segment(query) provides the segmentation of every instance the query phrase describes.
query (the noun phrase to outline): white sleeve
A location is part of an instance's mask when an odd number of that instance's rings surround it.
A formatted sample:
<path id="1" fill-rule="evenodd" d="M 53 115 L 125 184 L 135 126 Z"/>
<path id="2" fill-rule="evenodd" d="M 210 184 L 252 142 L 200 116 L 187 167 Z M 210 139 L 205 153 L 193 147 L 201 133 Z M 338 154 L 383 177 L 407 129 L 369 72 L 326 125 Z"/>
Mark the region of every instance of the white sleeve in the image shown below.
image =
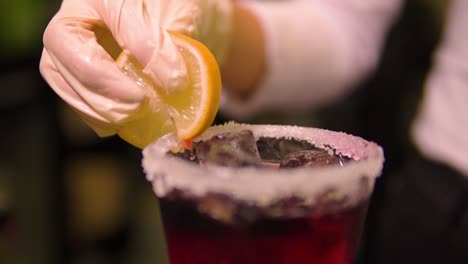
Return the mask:
<path id="1" fill-rule="evenodd" d="M 254 95 L 246 101 L 238 101 L 224 92 L 220 110 L 229 117 L 242 119 L 259 112 L 275 109 L 290 110 L 313 109 L 324 105 L 344 95 L 376 67 L 387 31 L 398 13 L 402 0 L 292 0 L 290 1 L 244 1 L 243 3 L 259 17 L 265 36 L 266 43 L 267 67 L 266 73 Z"/>
<path id="2" fill-rule="evenodd" d="M 443 38 L 435 54 L 433 67 L 428 77 L 421 107 L 412 128 L 412 138 L 418 148 L 425 156 L 452 166 L 468 177 L 468 60 L 468 0 L 453 0 L 448 15 Z"/>

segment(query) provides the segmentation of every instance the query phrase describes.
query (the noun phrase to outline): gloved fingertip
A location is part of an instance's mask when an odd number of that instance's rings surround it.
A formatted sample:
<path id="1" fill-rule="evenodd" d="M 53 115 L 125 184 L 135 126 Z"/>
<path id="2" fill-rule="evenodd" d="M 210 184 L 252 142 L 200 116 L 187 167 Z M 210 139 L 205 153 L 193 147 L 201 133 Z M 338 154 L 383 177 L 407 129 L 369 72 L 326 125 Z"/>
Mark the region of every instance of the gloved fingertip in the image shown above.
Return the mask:
<path id="1" fill-rule="evenodd" d="M 95 126 L 91 124 L 88 123 L 87 125 L 92 128 L 95 133 L 100 137 L 107 137 L 115 135 L 117 133 L 114 130 L 102 128 L 102 127 Z"/>
<path id="2" fill-rule="evenodd" d="M 128 86 L 124 84 L 121 88 L 121 90 L 117 89 L 113 92 L 118 93 L 119 93 L 123 92 L 123 94 L 117 94 L 121 97 L 124 96 L 127 103 L 129 103 L 137 105 L 143 102 L 145 98 L 145 94 L 144 87 L 143 87 L 137 82 L 133 80 L 128 81 Z"/>
<path id="3" fill-rule="evenodd" d="M 108 137 L 113 135 L 117 133 L 115 131 L 110 124 L 94 119 L 88 116 L 78 112 L 80 117 L 83 121 L 87 125 L 100 137 Z"/>

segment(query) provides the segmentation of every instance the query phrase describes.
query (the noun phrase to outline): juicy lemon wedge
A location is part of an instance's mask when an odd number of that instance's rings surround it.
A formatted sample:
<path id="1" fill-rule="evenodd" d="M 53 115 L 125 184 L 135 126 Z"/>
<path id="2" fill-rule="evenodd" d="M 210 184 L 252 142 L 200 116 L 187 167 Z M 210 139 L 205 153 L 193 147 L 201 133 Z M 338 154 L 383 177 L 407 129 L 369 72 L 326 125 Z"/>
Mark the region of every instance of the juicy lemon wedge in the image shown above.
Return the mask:
<path id="1" fill-rule="evenodd" d="M 195 137 L 200 134 L 212 124 L 220 104 L 221 90 L 221 79 L 218 65 L 214 57 L 207 47 L 196 40 L 179 33 L 171 32 L 171 37 L 179 49 L 187 67 L 188 73 L 189 85 L 170 94 L 164 93 L 142 72 L 142 68 L 136 60 L 123 53 L 117 58 L 117 63 L 125 74 L 136 82 L 145 92 L 145 100 L 139 111 L 126 123 L 117 130 L 117 134 L 123 139 L 136 147 L 143 148 L 147 145 L 166 133 L 175 132 L 181 140 L 187 140 Z"/>

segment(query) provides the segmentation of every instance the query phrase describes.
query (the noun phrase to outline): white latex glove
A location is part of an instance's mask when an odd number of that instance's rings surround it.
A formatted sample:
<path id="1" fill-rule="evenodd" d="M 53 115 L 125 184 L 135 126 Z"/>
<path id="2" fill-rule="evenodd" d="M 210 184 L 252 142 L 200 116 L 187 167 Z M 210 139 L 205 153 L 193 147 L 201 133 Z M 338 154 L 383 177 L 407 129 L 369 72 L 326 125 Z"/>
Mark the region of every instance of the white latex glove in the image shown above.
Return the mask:
<path id="1" fill-rule="evenodd" d="M 220 64 L 227 49 L 231 28 L 231 15 L 232 5 L 231 0 L 79 0 L 64 0 L 60 9 L 48 25 L 43 37 L 44 45 L 40 66 L 41 74 L 58 95 L 78 112 L 84 120 L 101 136 L 108 136 L 114 134 L 116 128 L 128 121 L 139 107 L 144 98 L 143 90 L 133 81 L 122 73 L 115 61 L 117 55 L 122 51 L 138 60 L 143 67 L 146 74 L 153 80 L 155 84 L 168 92 L 184 85 L 187 81 L 185 64 L 177 48 L 173 43 L 167 30 L 176 31 L 197 39 L 209 47 Z"/>

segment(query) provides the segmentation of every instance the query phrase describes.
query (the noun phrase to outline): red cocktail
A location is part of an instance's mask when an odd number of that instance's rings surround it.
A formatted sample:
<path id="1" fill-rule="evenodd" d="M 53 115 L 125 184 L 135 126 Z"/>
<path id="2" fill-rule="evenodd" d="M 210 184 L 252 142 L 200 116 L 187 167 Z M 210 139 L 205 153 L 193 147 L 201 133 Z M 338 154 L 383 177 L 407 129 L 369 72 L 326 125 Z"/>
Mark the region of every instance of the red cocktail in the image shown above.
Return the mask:
<path id="1" fill-rule="evenodd" d="M 383 163 L 383 153 L 380 147 L 373 143 L 350 135 L 317 129 L 281 126 L 254 126 L 229 123 L 223 126 L 211 128 L 195 141 L 207 140 L 220 133 L 252 131 L 262 160 L 267 163 L 231 167 L 203 162 L 192 153 L 181 155 L 174 155 L 167 151 L 184 149 L 184 145 L 172 134 L 162 138 L 144 150 L 143 164 L 148 178 L 153 184 L 155 192 L 161 199 L 161 206 L 171 264 L 252 263 L 331 263 L 335 264 L 353 263 L 359 244 L 360 233 L 375 179 L 380 173 Z M 288 159 L 288 152 L 301 153 L 306 149 L 308 160 L 306 167 L 303 161 L 296 163 L 305 156 L 300 154 Z M 227 153 L 216 153 L 221 156 Z"/>

